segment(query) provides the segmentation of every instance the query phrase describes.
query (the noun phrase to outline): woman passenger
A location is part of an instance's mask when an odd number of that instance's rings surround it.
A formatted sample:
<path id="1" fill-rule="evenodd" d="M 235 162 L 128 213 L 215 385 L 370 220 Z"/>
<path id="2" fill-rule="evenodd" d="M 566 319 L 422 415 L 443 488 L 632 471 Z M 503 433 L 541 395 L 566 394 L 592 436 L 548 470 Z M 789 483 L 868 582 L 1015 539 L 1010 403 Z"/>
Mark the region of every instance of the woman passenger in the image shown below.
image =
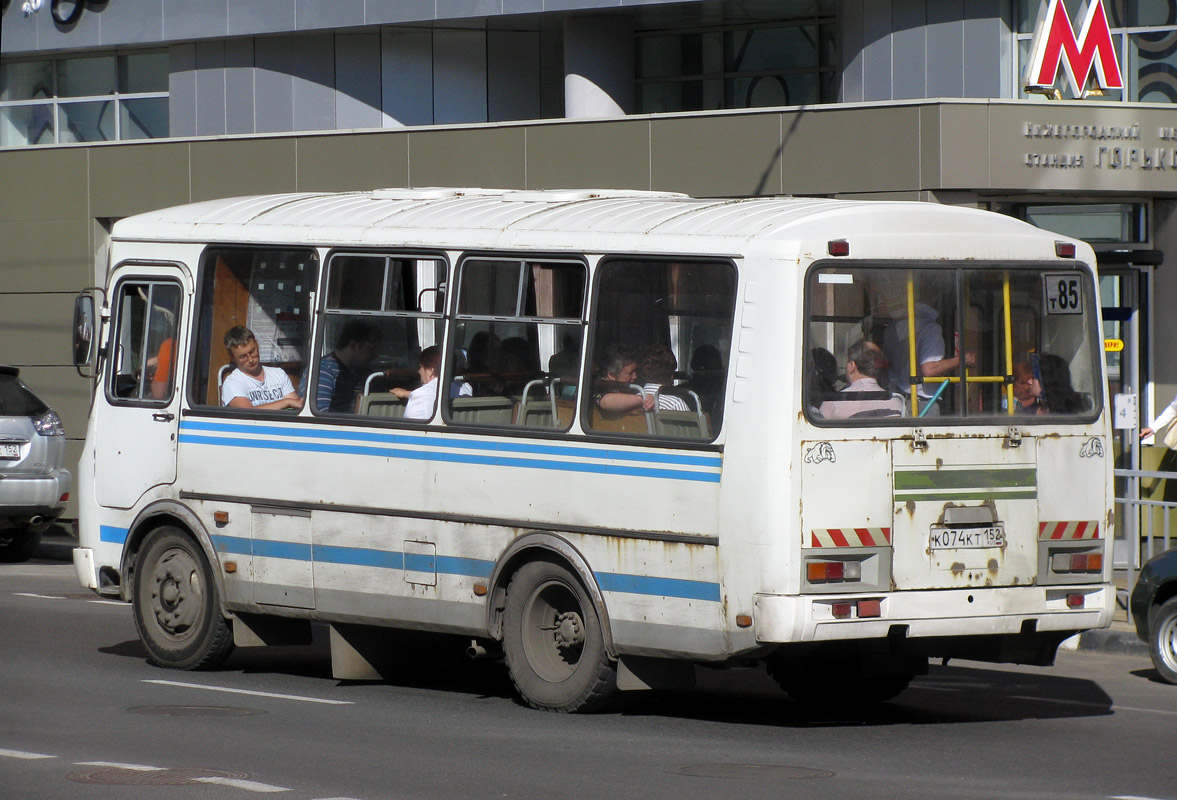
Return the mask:
<path id="1" fill-rule="evenodd" d="M 411 391 L 401 388 L 395 388 L 391 390 L 398 398 L 407 400 L 404 415 L 404 419 L 428 420 L 432 415 L 437 396 L 438 376 L 441 360 L 441 349 L 437 346 L 430 346 L 420 352 L 418 372 L 421 382 L 421 386 Z M 469 384 L 462 383 L 458 396 L 472 396 L 472 390 Z"/>

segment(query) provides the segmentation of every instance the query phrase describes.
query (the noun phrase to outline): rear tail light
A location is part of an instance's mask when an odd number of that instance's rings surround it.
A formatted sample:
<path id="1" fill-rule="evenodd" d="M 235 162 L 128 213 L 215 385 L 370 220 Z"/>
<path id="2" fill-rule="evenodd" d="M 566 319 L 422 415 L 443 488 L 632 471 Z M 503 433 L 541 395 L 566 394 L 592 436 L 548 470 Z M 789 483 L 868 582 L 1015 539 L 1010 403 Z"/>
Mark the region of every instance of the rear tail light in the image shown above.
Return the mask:
<path id="1" fill-rule="evenodd" d="M 806 563 L 807 578 L 810 583 L 839 582 L 856 582 L 861 580 L 861 563 L 857 561 L 827 560 L 813 560 Z"/>
<path id="2" fill-rule="evenodd" d="M 1075 258 L 1076 254 L 1076 246 L 1074 242 L 1059 241 L 1055 241 L 1055 248 L 1056 256 L 1060 258 Z"/>
<path id="3" fill-rule="evenodd" d="M 1051 560 L 1051 569 L 1057 573 L 1097 573 L 1102 572 L 1103 564 L 1103 552 L 1085 553 L 1054 553 Z"/>
<path id="4" fill-rule="evenodd" d="M 43 436 L 64 436 L 65 433 L 63 425 L 57 413 L 51 409 L 33 419 L 33 424 L 37 433 Z"/>

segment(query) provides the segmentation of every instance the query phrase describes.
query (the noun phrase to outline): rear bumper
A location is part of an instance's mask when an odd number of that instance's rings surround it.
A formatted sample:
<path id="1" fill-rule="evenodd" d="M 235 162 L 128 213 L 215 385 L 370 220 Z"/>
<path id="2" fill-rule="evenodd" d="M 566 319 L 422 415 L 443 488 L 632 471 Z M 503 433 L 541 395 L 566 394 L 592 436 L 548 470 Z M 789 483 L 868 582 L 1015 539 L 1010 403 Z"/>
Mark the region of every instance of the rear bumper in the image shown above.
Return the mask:
<path id="1" fill-rule="evenodd" d="M 6 520 L 26 520 L 31 517 L 40 516 L 49 521 L 58 517 L 64 512 L 67 501 L 60 499 L 70 492 L 72 482 L 70 471 L 62 469 L 45 474 L 28 476 L 7 474 L 0 477 L 0 525 Z"/>
<path id="2" fill-rule="evenodd" d="M 898 625 L 905 629 L 905 638 L 981 636 L 1023 633 L 1031 623 L 1035 632 L 1066 632 L 1108 627 L 1114 614 L 1115 590 L 1112 583 L 1062 587 L 1021 587 L 903 592 L 833 596 L 801 596 L 757 595 L 755 605 L 755 636 L 760 643 L 814 642 L 886 638 Z M 880 600 L 880 616 L 866 619 L 856 617 L 856 601 L 860 600 Z M 834 618 L 833 604 L 850 602 L 851 616 L 842 620 Z M 1067 595 L 1083 595 L 1083 608 L 1068 608 Z"/>

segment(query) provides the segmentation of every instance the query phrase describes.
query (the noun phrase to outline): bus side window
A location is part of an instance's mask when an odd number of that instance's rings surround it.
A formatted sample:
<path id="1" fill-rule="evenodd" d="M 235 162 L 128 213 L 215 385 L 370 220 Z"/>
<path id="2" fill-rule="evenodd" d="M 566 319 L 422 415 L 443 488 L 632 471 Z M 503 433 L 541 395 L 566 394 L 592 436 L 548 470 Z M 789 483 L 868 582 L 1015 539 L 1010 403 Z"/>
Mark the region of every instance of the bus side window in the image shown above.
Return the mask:
<path id="1" fill-rule="evenodd" d="M 727 368 L 725 358 L 730 349 L 735 301 L 736 273 L 730 262 L 615 258 L 602 261 L 597 273 L 595 319 L 590 337 L 593 389 L 583 393 L 583 423 L 588 430 L 613 434 L 711 440 L 722 425 Z"/>
<path id="2" fill-rule="evenodd" d="M 200 315 L 193 339 L 195 355 L 189 384 L 192 398 L 197 405 L 220 406 L 221 369 L 231 363 L 223 342 L 226 332 L 239 324 L 248 328 L 257 340 L 261 364 L 285 370 L 301 395 L 309 351 L 311 310 L 309 300 L 316 280 L 318 264 L 317 253 L 308 249 L 289 250 L 270 248 L 217 246 L 206 251 L 204 277 L 200 292 Z"/>
<path id="3" fill-rule="evenodd" d="M 116 302 L 117 318 L 113 344 L 116 353 L 110 373 L 109 393 L 111 397 L 128 402 L 162 403 L 170 401 L 173 395 L 181 293 L 180 287 L 171 283 L 156 281 L 129 281 L 120 285 Z"/>
<path id="4" fill-rule="evenodd" d="M 418 357 L 422 350 L 442 342 L 442 292 L 447 264 L 439 258 L 373 253 L 334 253 L 328 262 L 322 325 L 313 373 L 308 375 L 307 401 L 316 414 L 357 414 L 374 417 L 403 418 L 406 403 L 392 392 L 396 389 L 412 390 L 418 386 Z"/>
<path id="5" fill-rule="evenodd" d="M 441 399 L 449 423 L 565 430 L 572 424 L 581 354 L 583 309 L 588 270 L 582 262 L 471 258 L 462 261 L 459 274 L 458 307 L 447 363 L 448 393 Z"/>

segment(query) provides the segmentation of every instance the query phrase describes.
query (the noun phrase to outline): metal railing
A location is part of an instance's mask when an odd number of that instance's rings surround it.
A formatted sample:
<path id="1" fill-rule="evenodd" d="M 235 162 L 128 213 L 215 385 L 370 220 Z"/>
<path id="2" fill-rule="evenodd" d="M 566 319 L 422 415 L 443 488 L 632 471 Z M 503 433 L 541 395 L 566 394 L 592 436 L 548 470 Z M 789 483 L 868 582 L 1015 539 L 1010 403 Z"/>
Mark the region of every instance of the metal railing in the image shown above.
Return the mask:
<path id="1" fill-rule="evenodd" d="M 1144 493 L 1151 496 L 1157 491 L 1157 483 L 1166 480 L 1177 480 L 1177 472 L 1168 472 L 1145 470 L 1115 469 L 1114 473 L 1117 485 L 1115 502 L 1117 518 L 1126 548 L 1125 554 L 1128 592 L 1135 586 L 1137 568 L 1154 555 L 1171 548 L 1171 526 L 1172 512 L 1177 510 L 1177 502 L 1142 498 L 1142 488 L 1147 488 Z M 1142 485 L 1144 481 L 1152 482 L 1146 487 Z M 1156 530 L 1159 516 L 1160 533 Z M 1113 564 L 1116 569 L 1121 564 Z"/>

